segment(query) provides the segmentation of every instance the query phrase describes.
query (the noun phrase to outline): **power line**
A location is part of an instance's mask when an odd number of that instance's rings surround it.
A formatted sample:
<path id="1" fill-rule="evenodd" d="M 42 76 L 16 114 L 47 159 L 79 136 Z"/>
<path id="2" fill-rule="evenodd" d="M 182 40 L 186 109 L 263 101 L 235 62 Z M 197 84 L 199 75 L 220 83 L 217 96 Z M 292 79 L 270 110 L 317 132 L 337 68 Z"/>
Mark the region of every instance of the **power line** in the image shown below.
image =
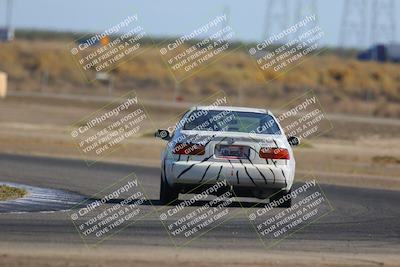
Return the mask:
<path id="1" fill-rule="evenodd" d="M 296 23 L 304 19 L 305 17 L 315 15 L 315 21 L 312 23 L 308 23 L 304 26 L 300 27 L 297 31 L 297 36 L 299 36 L 315 27 L 315 26 L 319 24 L 318 8 L 316 0 L 297 0 L 296 3 L 295 8 L 295 12 L 294 16 L 295 20 L 294 23 Z"/>

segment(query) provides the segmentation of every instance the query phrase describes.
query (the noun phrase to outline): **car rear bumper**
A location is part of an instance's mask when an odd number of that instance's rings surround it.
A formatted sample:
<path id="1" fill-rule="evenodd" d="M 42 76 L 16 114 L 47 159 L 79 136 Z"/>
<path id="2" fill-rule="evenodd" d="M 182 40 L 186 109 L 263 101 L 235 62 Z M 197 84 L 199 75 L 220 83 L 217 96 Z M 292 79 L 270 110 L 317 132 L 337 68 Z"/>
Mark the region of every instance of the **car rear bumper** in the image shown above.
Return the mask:
<path id="1" fill-rule="evenodd" d="M 285 165 L 276 165 L 278 166 L 263 164 L 217 162 L 183 161 L 176 162 L 171 162 L 170 172 L 168 176 L 170 183 L 175 184 L 204 184 L 202 183 L 212 184 L 225 179 L 230 185 L 244 187 L 273 188 L 286 188 L 291 186 L 292 182 L 289 178 L 294 176 L 291 175 L 289 167 Z"/>

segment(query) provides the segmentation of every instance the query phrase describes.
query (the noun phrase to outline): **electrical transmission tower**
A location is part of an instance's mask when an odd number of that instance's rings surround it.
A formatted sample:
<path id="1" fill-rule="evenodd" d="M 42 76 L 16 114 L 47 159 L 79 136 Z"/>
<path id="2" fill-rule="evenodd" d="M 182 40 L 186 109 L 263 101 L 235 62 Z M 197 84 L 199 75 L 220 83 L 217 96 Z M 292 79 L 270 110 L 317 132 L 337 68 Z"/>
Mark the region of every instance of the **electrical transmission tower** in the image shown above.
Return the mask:
<path id="1" fill-rule="evenodd" d="M 315 15 L 316 17 L 315 21 L 313 23 L 309 23 L 304 26 L 300 27 L 297 31 L 296 35 L 299 36 L 304 33 L 310 30 L 316 26 L 318 25 L 319 21 L 318 16 L 318 12 L 317 1 L 315 0 L 297 0 L 296 3 L 295 8 L 295 12 L 294 16 L 295 20 L 294 23 L 296 23 L 304 19 L 308 16 L 310 16 Z"/>
<path id="2" fill-rule="evenodd" d="M 227 5 L 223 7 L 223 14 L 226 15 L 226 21 L 223 23 L 222 28 L 226 28 L 225 27 L 230 25 L 230 10 L 229 5 L 228 7 Z"/>
<path id="3" fill-rule="evenodd" d="M 9 28 L 11 27 L 12 19 L 12 15 L 13 1 L 11 0 L 3 0 L 5 1 L 1 1 L 2 5 L 0 5 L 1 17 L 0 17 L 1 19 L 4 15 L 5 21 L 1 21 L 1 24 L 5 23 L 4 27 Z M 3 9 L 4 7 L 4 11 L 3 13 Z M 2 25 L 1 27 L 3 27 Z"/>
<path id="4" fill-rule="evenodd" d="M 342 47 L 349 47 L 366 46 L 367 34 L 368 30 L 367 19 L 367 9 L 369 1 L 365 0 L 345 0 L 342 18 L 341 28 L 339 38 L 339 45 Z"/>
<path id="5" fill-rule="evenodd" d="M 11 28 L 12 19 L 12 15 L 13 1 L 11 0 L 7 0 L 7 4 L 6 25 L 7 28 Z"/>
<path id="6" fill-rule="evenodd" d="M 223 9 L 223 14 L 226 15 L 226 19 L 221 25 L 221 30 L 223 30 L 230 26 L 230 10 L 229 6 L 224 6 Z M 229 31 L 227 31 L 223 36 L 225 37 Z"/>
<path id="7" fill-rule="evenodd" d="M 370 37 L 371 41 L 371 44 L 386 43 L 390 43 L 395 41 L 395 33 L 396 29 L 395 22 L 395 0 L 373 0 L 372 4 L 371 21 L 371 33 Z"/>
<path id="8" fill-rule="evenodd" d="M 295 23 L 303 19 L 304 17 L 312 15 L 316 15 L 318 21 L 318 12 L 317 1 L 315 0 L 298 0 L 296 1 L 295 12 Z"/>
<path id="9" fill-rule="evenodd" d="M 288 0 L 278 0 L 280 1 L 272 0 L 268 0 L 267 5 L 265 21 L 264 34 L 263 38 L 266 39 L 270 37 L 275 34 L 277 34 L 284 30 L 288 27 L 288 23 L 290 19 L 288 7 Z M 285 42 L 286 38 L 283 38 L 278 41 L 281 42 Z"/>
<path id="10" fill-rule="evenodd" d="M 0 42 L 7 41 L 11 41 L 14 37 L 14 31 L 12 28 L 12 16 L 13 0 L 8 0 L 1 2 L 4 3 L 6 5 L 5 8 L 5 23 L 4 27 L 2 24 L 3 24 L 2 20 L 0 23 Z M 1 13 L 3 13 L 1 9 Z"/>

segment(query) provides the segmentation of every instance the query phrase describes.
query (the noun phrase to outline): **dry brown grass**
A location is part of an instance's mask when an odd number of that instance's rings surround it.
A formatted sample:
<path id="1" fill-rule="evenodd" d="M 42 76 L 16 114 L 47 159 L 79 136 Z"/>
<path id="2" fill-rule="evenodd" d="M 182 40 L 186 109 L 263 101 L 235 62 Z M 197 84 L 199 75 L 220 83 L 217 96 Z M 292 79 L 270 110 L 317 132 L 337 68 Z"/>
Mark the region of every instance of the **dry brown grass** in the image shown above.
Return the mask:
<path id="1" fill-rule="evenodd" d="M 27 193 L 26 190 L 8 186 L 6 185 L 0 185 L 0 201 L 14 199 L 22 197 Z"/>
<path id="2" fill-rule="evenodd" d="M 396 157 L 392 156 L 374 156 L 372 159 L 373 163 L 382 164 L 386 165 L 387 164 L 400 164 L 400 159 Z"/>
<path id="3" fill-rule="evenodd" d="M 249 102 L 263 99 L 267 104 L 272 102 L 283 103 L 307 89 L 314 89 L 327 111 L 341 111 L 380 116 L 395 117 L 400 116 L 400 65 L 388 63 L 383 64 L 374 62 L 360 62 L 353 59 L 345 59 L 333 56 L 322 56 L 308 57 L 298 66 L 285 73 L 272 71 L 260 72 L 250 58 L 244 52 L 238 51 L 228 54 L 217 62 L 184 80 L 180 85 L 182 95 L 190 95 L 190 99 L 203 97 L 222 89 L 230 95 L 236 95 L 239 88 L 243 90 Z M 93 94 L 101 94 L 106 93 L 105 86 L 97 82 L 88 83 L 83 79 L 68 50 L 67 43 L 35 41 L 31 43 L 24 41 L 17 41 L 12 43 L 0 44 L 0 70 L 9 73 L 10 90 L 44 90 L 79 93 L 83 91 Z M 169 97 L 173 91 L 175 82 L 162 60 L 156 47 L 152 47 L 142 54 L 125 63 L 120 64 L 114 71 L 116 93 L 135 89 L 149 95 L 153 95 Z M 49 82 L 47 88 L 42 89 L 41 80 L 46 71 L 49 76 Z"/>

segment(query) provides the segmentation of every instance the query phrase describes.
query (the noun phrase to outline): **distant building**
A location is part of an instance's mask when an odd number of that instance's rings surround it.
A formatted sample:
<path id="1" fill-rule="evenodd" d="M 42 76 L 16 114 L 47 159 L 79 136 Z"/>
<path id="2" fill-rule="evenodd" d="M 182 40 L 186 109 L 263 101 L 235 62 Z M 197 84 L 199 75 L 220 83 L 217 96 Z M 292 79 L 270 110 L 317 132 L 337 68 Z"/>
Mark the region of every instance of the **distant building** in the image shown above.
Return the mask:
<path id="1" fill-rule="evenodd" d="M 373 46 L 367 50 L 360 53 L 357 56 L 359 60 L 371 60 L 381 62 L 395 62 L 399 63 L 400 61 L 400 44 L 388 44 L 386 45 L 380 44 Z"/>

